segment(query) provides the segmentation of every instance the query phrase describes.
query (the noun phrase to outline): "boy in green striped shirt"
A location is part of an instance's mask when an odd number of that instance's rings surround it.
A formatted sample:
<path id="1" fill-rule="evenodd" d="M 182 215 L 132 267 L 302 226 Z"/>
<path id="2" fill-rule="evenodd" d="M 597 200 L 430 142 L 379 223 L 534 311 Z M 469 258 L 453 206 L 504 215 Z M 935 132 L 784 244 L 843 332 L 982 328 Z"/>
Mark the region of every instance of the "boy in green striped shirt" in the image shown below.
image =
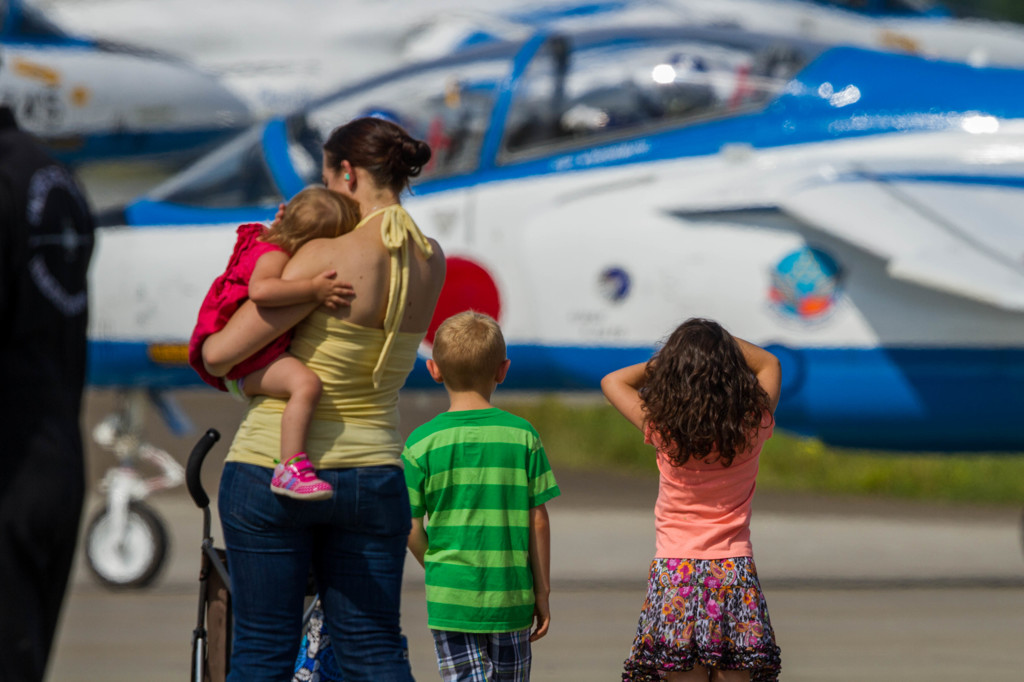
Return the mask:
<path id="1" fill-rule="evenodd" d="M 425 568 L 428 624 L 433 632 L 441 675 L 444 680 L 529 680 L 531 643 L 546 635 L 549 626 L 550 540 L 548 516 L 544 503 L 560 494 L 538 434 L 527 421 L 490 405 L 490 398 L 497 385 L 503 381 L 510 366 L 499 324 L 486 315 L 470 311 L 450 317 L 436 330 L 432 359 L 426 362 L 434 381 L 443 382 L 450 398 L 450 409 L 413 431 L 406 443 L 403 458 L 413 518 L 408 547 Z"/>

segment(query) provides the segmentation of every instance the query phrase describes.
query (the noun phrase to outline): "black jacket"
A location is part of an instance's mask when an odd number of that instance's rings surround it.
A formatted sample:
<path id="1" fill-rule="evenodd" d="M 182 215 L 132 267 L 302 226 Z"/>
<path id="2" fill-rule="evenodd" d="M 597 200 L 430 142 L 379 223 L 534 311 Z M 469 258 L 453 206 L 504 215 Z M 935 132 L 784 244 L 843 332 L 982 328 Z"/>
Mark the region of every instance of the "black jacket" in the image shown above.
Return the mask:
<path id="1" fill-rule="evenodd" d="M 0 435 L 7 439 L 13 430 L 24 434 L 43 415 L 47 424 L 73 424 L 77 432 L 86 365 L 87 271 L 92 251 L 94 223 L 87 205 L 71 173 L 46 153 L 34 137 L 18 129 L 10 109 L 0 106 Z M 0 444 L 0 454 L 9 448 Z"/>

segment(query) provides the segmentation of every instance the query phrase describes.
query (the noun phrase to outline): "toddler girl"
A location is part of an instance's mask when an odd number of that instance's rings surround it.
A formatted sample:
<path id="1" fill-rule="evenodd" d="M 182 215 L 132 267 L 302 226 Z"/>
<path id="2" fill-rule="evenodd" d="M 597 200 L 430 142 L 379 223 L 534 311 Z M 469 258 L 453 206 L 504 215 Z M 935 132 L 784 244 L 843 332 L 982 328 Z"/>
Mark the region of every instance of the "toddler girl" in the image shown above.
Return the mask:
<path id="1" fill-rule="evenodd" d="M 776 680 L 782 663 L 753 561 L 749 527 L 750 511 L 761 448 L 774 429 L 773 413 L 780 395 L 780 368 L 777 358 L 765 350 L 734 337 L 713 321 L 693 318 L 680 325 L 650 361 L 618 370 L 602 379 L 602 389 L 611 404 L 644 433 L 645 441 L 655 446 L 660 474 L 659 494 L 656 504 L 656 556 L 651 565 L 647 596 L 622 680 L 687 680 Z"/>
<path id="2" fill-rule="evenodd" d="M 259 223 L 239 226 L 237 242 L 225 272 L 214 281 L 201 307 L 189 348 L 189 363 L 208 384 L 244 399 L 257 395 L 286 399 L 281 428 L 281 457 L 271 481 L 271 490 L 275 493 L 303 500 L 329 499 L 333 491 L 330 484 L 318 478 L 304 451 L 306 434 L 323 388 L 316 374 L 287 351 L 292 333 L 284 334 L 228 371 L 224 378 L 212 375 L 202 361 L 202 347 L 205 342 L 215 339 L 247 297 L 260 306 L 272 307 L 316 302 L 333 309 L 346 303 L 347 285 L 337 281 L 335 270 L 324 271 L 312 279 L 285 280 L 280 277 L 291 254 L 311 239 L 336 237 L 351 231 L 360 219 L 359 207 L 353 200 L 324 188 L 312 187 L 300 192 L 288 202 L 280 218 L 269 229 Z"/>

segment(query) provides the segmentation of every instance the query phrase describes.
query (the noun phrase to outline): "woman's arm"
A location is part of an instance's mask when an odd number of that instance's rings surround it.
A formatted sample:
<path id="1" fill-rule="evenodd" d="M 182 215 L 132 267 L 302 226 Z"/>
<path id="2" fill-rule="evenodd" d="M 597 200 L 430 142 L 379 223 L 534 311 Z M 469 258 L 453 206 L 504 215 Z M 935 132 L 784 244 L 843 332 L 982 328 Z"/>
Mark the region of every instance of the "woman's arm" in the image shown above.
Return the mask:
<path id="1" fill-rule="evenodd" d="M 639 394 L 639 389 L 643 386 L 645 370 L 647 363 L 639 363 L 615 371 L 605 376 L 601 381 L 601 389 L 608 400 L 626 419 L 640 430 L 644 429 L 644 417 L 643 404 Z"/>
<path id="2" fill-rule="evenodd" d="M 271 251 L 262 255 L 257 261 L 250 279 L 248 291 L 249 298 L 259 306 L 276 307 L 312 302 L 322 303 L 330 309 L 336 309 L 344 303 L 344 295 L 349 286 L 337 281 L 335 270 L 326 270 L 311 278 L 283 279 L 282 275 L 289 259 L 288 255 L 281 251 Z"/>
<path id="3" fill-rule="evenodd" d="M 534 585 L 535 600 L 534 629 L 530 636 L 531 643 L 547 635 L 550 623 L 550 607 L 549 603 L 550 587 L 550 527 L 549 518 L 545 505 L 541 504 L 529 510 L 529 556 Z"/>
<path id="4" fill-rule="evenodd" d="M 233 367 L 252 355 L 301 321 L 319 305 L 315 302 L 278 307 L 261 308 L 252 301 L 247 299 L 228 321 L 224 328 L 207 338 L 202 344 L 202 357 L 208 372 L 215 376 L 225 376 Z"/>
<path id="5" fill-rule="evenodd" d="M 742 353 L 747 364 L 754 373 L 760 385 L 769 397 L 771 411 L 774 412 L 779 401 L 781 389 L 781 366 L 777 357 L 765 350 L 740 338 L 734 337 Z"/>

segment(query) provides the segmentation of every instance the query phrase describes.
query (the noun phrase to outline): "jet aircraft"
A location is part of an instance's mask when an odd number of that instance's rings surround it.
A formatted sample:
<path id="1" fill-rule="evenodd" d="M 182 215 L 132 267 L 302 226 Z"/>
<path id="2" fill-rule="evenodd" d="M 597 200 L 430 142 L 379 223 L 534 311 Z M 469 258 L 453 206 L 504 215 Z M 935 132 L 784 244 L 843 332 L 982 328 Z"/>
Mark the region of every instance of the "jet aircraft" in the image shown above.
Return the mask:
<path id="1" fill-rule="evenodd" d="M 678 322 L 693 315 L 717 318 L 736 334 L 772 348 L 783 362 L 784 386 L 778 425 L 841 445 L 922 450 L 1021 450 L 1024 436 L 1015 423 L 1024 405 L 1024 235 L 1017 226 L 1024 209 L 1024 73 L 720 29 L 662 27 L 538 34 L 523 42 L 497 44 L 406 67 L 342 90 L 250 130 L 143 197 L 104 217 L 92 270 L 91 385 L 177 387 L 199 384 L 183 354 L 201 298 L 228 258 L 238 222 L 271 220 L 278 203 L 320 178 L 320 144 L 333 127 L 360 115 L 389 116 L 432 145 L 435 156 L 405 202 L 425 232 L 439 239 L 449 257 L 449 275 L 435 322 L 466 307 L 489 312 L 502 322 L 514 367 L 507 386 L 525 389 L 594 389 L 605 371 L 643 359 Z M 409 378 L 412 387 L 431 383 L 422 366 Z"/>
<path id="2" fill-rule="evenodd" d="M 183 162 L 248 127 L 253 121 L 246 105 L 213 77 L 176 58 L 131 46 L 70 35 L 36 9 L 20 0 L 0 0 L 0 103 L 10 105 L 22 126 L 39 137 L 63 160 L 71 163 L 155 155 Z"/>

